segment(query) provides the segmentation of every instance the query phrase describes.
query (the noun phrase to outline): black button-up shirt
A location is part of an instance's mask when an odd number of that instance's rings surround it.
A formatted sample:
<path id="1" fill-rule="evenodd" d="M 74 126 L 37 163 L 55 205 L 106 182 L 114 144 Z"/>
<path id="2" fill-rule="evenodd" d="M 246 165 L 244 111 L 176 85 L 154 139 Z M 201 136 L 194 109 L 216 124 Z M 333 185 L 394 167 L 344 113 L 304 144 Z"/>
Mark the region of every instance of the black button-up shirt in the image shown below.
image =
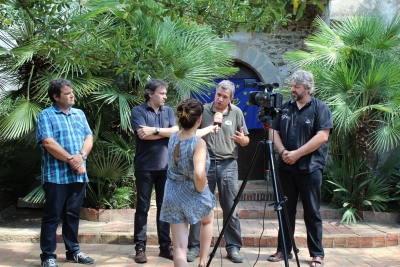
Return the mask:
<path id="1" fill-rule="evenodd" d="M 291 100 L 283 104 L 282 109 L 286 109 L 289 111 L 276 117 L 272 126 L 273 129 L 279 131 L 282 142 L 285 148 L 289 151 L 296 150 L 305 144 L 316 135 L 318 131 L 329 129 L 333 128 L 332 114 L 328 106 L 323 102 L 313 97 L 313 98 L 299 110 L 295 101 Z M 318 169 L 322 169 L 325 168 L 328 151 L 329 140 L 313 152 L 307 155 L 300 157 L 296 163 L 292 165 L 286 164 L 279 156 L 278 163 L 278 168 L 297 173 L 310 173 Z"/>

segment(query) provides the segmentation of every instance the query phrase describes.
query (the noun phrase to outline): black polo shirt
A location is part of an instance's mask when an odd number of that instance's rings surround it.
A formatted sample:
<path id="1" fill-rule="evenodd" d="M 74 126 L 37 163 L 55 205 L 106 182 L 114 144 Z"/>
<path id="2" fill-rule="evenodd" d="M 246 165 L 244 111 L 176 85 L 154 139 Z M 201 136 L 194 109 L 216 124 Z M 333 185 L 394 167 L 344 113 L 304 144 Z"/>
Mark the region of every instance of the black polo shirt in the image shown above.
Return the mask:
<path id="1" fill-rule="evenodd" d="M 155 140 L 143 140 L 137 137 L 136 138 L 136 148 L 134 162 L 135 170 L 148 171 L 163 170 L 167 170 L 168 164 L 168 146 L 169 138 L 162 138 Z M 172 108 L 167 106 L 161 106 L 158 111 L 158 113 L 155 113 L 154 109 L 145 102 L 144 104 L 134 107 L 131 112 L 131 121 L 133 130 L 135 131 L 141 127 L 138 125 L 153 127 L 168 128 L 176 126 L 176 119 Z"/>
<path id="2" fill-rule="evenodd" d="M 332 130 L 333 126 L 332 114 L 328 106 L 323 102 L 313 97 L 313 98 L 299 110 L 296 103 L 293 99 L 283 104 L 282 109 L 286 109 L 289 111 L 276 117 L 273 123 L 272 128 L 280 132 L 280 137 L 285 148 L 290 151 L 295 150 L 307 143 L 311 138 L 315 136 L 318 131 L 328 129 Z M 278 168 L 297 173 L 310 173 L 318 169 L 322 169 L 325 167 L 328 153 L 329 140 L 315 151 L 300 158 L 294 165 L 285 164 L 280 156 L 278 162 Z"/>

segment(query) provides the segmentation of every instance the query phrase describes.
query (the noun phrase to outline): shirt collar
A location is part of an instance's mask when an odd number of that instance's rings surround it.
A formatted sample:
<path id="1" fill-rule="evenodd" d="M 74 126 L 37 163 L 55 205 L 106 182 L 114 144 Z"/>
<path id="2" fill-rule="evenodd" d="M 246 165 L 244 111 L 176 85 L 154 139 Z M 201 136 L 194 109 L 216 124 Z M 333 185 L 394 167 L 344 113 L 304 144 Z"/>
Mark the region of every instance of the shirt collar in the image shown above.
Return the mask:
<path id="1" fill-rule="evenodd" d="M 309 102 L 308 102 L 303 106 L 307 106 L 312 104 L 315 100 L 314 96 L 311 96 L 311 100 L 310 98 Z M 294 99 L 291 99 L 289 102 L 289 104 L 293 105 L 297 103 L 296 102 Z"/>
<path id="2" fill-rule="evenodd" d="M 147 109 L 151 108 L 154 112 L 154 110 L 148 103 L 148 101 L 144 101 L 146 102 L 144 103 L 146 108 Z M 159 107 L 159 111 L 163 111 L 164 106 L 163 105 Z"/>
<path id="3" fill-rule="evenodd" d="M 55 113 L 65 113 L 60 109 L 59 108 L 59 107 L 54 104 L 52 104 L 52 108 L 53 108 Z M 70 106 L 68 114 L 75 114 L 77 113 L 76 110 L 71 107 Z"/>
<path id="4" fill-rule="evenodd" d="M 223 116 L 227 116 L 232 109 L 231 104 L 232 103 L 229 103 L 228 112 L 224 113 L 223 112 Z M 214 102 L 215 101 L 213 101 L 210 106 L 210 111 L 214 114 L 217 112 L 213 110 Z"/>

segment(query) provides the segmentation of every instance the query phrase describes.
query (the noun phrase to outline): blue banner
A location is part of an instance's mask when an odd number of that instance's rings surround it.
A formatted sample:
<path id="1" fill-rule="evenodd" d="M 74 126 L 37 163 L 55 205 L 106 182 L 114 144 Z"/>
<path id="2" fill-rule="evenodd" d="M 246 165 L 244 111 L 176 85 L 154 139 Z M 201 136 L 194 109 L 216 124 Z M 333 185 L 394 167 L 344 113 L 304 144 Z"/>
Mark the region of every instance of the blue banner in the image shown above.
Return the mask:
<path id="1" fill-rule="evenodd" d="M 236 89 L 235 90 L 234 98 L 232 103 L 241 109 L 243 113 L 248 130 L 257 129 L 263 129 L 263 125 L 258 120 L 257 115 L 259 111 L 259 107 L 248 104 L 249 93 L 252 91 L 261 91 L 256 87 L 245 87 L 244 83 L 245 79 L 228 79 L 235 84 Z M 216 88 L 211 88 L 207 95 L 203 95 L 200 97 L 195 97 L 204 103 L 209 103 L 214 101 L 215 94 Z M 215 83 L 219 83 L 222 79 L 217 79 Z M 256 83 L 260 80 L 252 78 Z"/>

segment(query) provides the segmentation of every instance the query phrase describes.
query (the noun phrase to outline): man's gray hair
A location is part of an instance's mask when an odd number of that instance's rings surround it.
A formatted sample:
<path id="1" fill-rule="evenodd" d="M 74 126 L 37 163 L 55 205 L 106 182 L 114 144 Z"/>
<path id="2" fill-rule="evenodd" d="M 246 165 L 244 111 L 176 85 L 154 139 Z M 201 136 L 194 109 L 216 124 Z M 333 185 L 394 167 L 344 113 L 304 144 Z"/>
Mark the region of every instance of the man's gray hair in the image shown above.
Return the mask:
<path id="1" fill-rule="evenodd" d="M 223 80 L 218 84 L 217 88 L 221 87 L 222 88 L 226 90 L 230 90 L 231 91 L 231 95 L 233 98 L 235 91 L 235 87 L 234 83 L 228 80 Z"/>
<path id="2" fill-rule="evenodd" d="M 312 73 L 304 70 L 296 70 L 292 75 L 290 79 L 290 83 L 293 84 L 303 84 L 305 88 L 306 89 L 310 89 L 310 94 L 314 94 L 315 90 L 314 83 L 314 77 Z"/>

